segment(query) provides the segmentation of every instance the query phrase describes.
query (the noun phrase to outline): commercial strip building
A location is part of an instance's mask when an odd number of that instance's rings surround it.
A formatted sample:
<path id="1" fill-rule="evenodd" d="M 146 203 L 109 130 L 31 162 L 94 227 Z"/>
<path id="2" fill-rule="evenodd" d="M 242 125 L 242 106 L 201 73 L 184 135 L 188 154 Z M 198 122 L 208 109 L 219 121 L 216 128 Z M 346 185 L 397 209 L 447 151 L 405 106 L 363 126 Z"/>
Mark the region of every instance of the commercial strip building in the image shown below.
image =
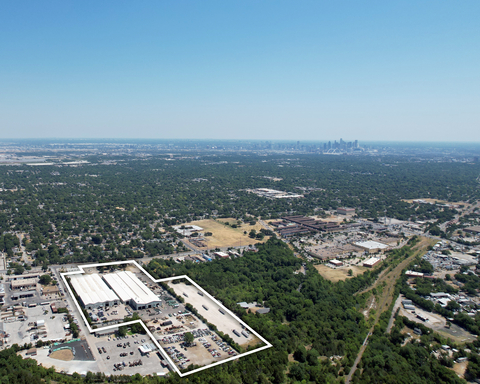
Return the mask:
<path id="1" fill-rule="evenodd" d="M 42 293 L 43 295 L 58 294 L 60 293 L 58 285 L 53 285 L 55 286 L 46 286 L 42 289 Z"/>
<path id="2" fill-rule="evenodd" d="M 35 278 L 39 279 L 40 275 L 39 273 L 28 273 L 30 274 L 26 274 L 18 275 L 8 276 L 8 280 L 10 281 L 28 279 Z"/>
<path id="3" fill-rule="evenodd" d="M 120 298 L 122 302 L 127 303 L 133 308 L 137 310 L 155 307 L 161 304 L 161 300 L 141 281 L 131 271 L 116 272 L 118 273 L 104 275 L 103 278 L 108 285 Z"/>
<path id="4" fill-rule="evenodd" d="M 26 278 L 28 279 L 11 280 L 10 285 L 12 290 L 25 289 L 35 289 L 37 285 L 38 279 L 39 278 Z"/>
<path id="5" fill-rule="evenodd" d="M 117 305 L 121 301 L 116 294 L 105 283 L 98 274 L 80 274 L 78 275 L 71 275 L 70 281 L 73 288 L 79 297 L 83 305 L 87 309 L 92 309 L 104 306 L 110 306 Z"/>

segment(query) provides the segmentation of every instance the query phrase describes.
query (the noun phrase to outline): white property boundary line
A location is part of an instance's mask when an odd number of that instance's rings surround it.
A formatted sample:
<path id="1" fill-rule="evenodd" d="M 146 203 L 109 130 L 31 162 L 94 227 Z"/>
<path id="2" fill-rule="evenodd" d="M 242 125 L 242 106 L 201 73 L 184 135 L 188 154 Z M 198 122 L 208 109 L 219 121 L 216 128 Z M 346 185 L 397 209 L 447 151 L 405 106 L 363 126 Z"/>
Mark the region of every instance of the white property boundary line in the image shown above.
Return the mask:
<path id="1" fill-rule="evenodd" d="M 239 358 L 251 354 L 270 348 L 272 345 L 222 304 L 186 275 L 179 276 L 162 279 L 155 279 L 133 259 L 128 261 L 109 262 L 107 263 L 89 264 L 78 266 L 79 271 L 60 273 L 61 277 L 79 312 L 89 332 L 94 333 L 111 329 L 115 329 L 121 326 L 126 326 L 137 323 L 141 324 L 147 334 L 152 340 L 168 363 L 173 370 L 181 377 L 189 375 Z M 152 282 L 157 283 L 166 282 L 178 279 L 186 279 L 211 300 L 217 304 L 231 316 L 262 341 L 266 345 L 257 349 L 243 353 L 215 363 L 182 374 L 180 371 L 146 326 L 141 320 L 136 320 L 106 327 L 93 329 L 88 322 L 78 301 L 66 280 L 66 276 L 85 273 L 84 269 L 102 266 L 120 265 L 122 264 L 132 264 L 145 274 Z"/>

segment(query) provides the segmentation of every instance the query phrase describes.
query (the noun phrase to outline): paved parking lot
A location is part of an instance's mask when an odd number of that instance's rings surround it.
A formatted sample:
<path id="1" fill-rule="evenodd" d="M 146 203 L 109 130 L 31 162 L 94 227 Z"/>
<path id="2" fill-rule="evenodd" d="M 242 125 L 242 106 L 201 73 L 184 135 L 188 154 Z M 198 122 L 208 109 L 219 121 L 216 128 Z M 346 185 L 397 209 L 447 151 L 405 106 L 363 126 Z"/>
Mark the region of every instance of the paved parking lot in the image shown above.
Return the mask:
<path id="1" fill-rule="evenodd" d="M 4 331 L 10 335 L 7 342 L 8 345 L 17 344 L 31 343 L 35 344 L 36 340 L 34 336 L 37 332 L 35 325 L 30 323 L 35 323 L 40 320 L 44 320 L 47 332 L 47 336 L 40 339 L 43 340 L 58 340 L 66 338 L 66 331 L 63 327 L 68 323 L 63 321 L 64 316 L 61 314 L 52 314 L 49 306 L 39 306 L 32 308 L 24 308 L 27 319 L 26 321 L 22 321 L 6 322 L 4 325 Z"/>
<path id="2" fill-rule="evenodd" d="M 96 321 L 92 322 L 100 327 L 104 326 L 103 322 L 105 321 L 109 322 L 116 321 L 123 322 L 125 317 L 130 316 L 130 312 L 127 312 L 127 308 L 132 312 L 129 306 L 122 304 L 120 304 L 109 308 L 103 309 L 96 309 L 88 310 L 88 313 L 92 321 L 95 316 L 98 317 L 98 321 Z"/>
<path id="3" fill-rule="evenodd" d="M 64 343 L 52 346 L 51 345 L 51 349 L 54 350 L 61 348 L 66 347 L 75 351 L 74 356 L 74 360 L 90 361 L 94 361 L 94 358 L 88 344 L 85 340 L 79 340 L 81 341 L 76 341 L 68 343 Z"/>
<path id="4" fill-rule="evenodd" d="M 124 338 L 118 338 L 114 336 L 109 337 L 105 336 L 98 338 L 94 347 L 101 350 L 100 356 L 109 370 L 108 374 L 121 374 L 132 375 L 138 373 L 144 375 L 155 374 L 162 372 L 168 372 L 168 367 L 163 367 L 156 351 L 150 353 L 149 356 L 142 356 L 139 350 L 140 345 L 147 343 L 151 344 L 152 340 L 146 335 L 140 335 L 127 336 Z M 129 365 L 138 364 L 141 362 L 141 365 L 131 366 Z M 121 363 L 121 367 L 117 366 Z"/>

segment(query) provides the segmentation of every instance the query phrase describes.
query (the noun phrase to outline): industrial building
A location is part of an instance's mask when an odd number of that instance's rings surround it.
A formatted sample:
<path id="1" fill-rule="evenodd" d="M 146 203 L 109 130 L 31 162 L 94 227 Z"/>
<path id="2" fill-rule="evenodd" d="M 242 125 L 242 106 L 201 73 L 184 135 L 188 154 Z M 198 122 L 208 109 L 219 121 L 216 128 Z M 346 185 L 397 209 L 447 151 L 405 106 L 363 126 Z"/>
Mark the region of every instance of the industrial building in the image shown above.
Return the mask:
<path id="1" fill-rule="evenodd" d="M 373 257 L 363 262 L 363 266 L 366 267 L 371 268 L 373 267 L 381 261 L 381 260 L 382 259 Z"/>
<path id="2" fill-rule="evenodd" d="M 195 225 L 178 225 L 173 227 L 177 233 L 178 233 L 186 237 L 189 237 L 196 233 L 203 231 L 203 228 Z"/>
<path id="3" fill-rule="evenodd" d="M 116 272 L 118 273 L 104 275 L 103 278 L 110 288 L 111 287 L 124 303 L 128 303 L 133 308 L 137 310 L 155 307 L 161 304 L 161 300 L 141 281 L 135 275 L 135 274 L 129 271 Z"/>
<path id="4" fill-rule="evenodd" d="M 473 226 L 471 227 L 470 227 L 463 229 L 464 231 L 469 233 L 480 234 L 480 226 Z"/>
<path id="5" fill-rule="evenodd" d="M 283 237 L 288 237 L 294 235 L 305 234 L 313 231 L 316 232 L 332 232 L 341 230 L 341 227 L 337 223 L 333 222 L 327 222 L 300 215 L 295 216 L 287 216 L 280 218 L 284 221 L 271 222 L 270 225 L 274 226 L 279 234 Z"/>
<path id="6" fill-rule="evenodd" d="M 330 260 L 329 263 L 337 267 L 343 266 L 343 262 L 335 259 L 334 260 Z"/>
<path id="7" fill-rule="evenodd" d="M 373 253 L 389 248 L 389 246 L 385 244 L 374 241 L 369 240 L 369 241 L 358 242 L 354 243 L 354 245 L 361 248 L 366 251 L 370 253 Z"/>
<path id="8" fill-rule="evenodd" d="M 424 274 L 423 273 L 409 270 L 407 270 L 406 273 L 405 273 L 407 277 L 424 277 Z"/>
<path id="9" fill-rule="evenodd" d="M 340 207 L 342 208 L 337 208 L 336 213 L 342 215 L 354 215 L 355 213 L 355 209 L 353 208 Z"/>
<path id="10" fill-rule="evenodd" d="M 80 275 L 71 275 L 70 278 L 71 284 L 79 297 L 83 305 L 87 309 L 92 309 L 104 306 L 110 306 L 117 305 L 121 301 L 116 294 L 105 283 L 98 274 L 82 274 Z"/>

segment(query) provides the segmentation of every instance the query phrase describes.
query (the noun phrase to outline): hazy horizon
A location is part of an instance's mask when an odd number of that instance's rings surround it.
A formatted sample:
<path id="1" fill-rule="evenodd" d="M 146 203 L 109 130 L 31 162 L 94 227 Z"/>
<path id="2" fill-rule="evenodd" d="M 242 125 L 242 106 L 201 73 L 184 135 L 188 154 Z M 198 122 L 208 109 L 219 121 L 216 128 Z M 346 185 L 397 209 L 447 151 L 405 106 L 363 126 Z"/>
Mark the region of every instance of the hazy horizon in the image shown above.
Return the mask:
<path id="1" fill-rule="evenodd" d="M 398 3 L 373 1 L 366 3 L 347 1 L 331 3 L 313 2 L 264 1 L 180 3 L 176 2 L 93 2 L 71 3 L 54 1 L 46 3 L 5 3 L 1 5 L 0 78 L 0 137 L 17 139 L 40 138 L 87 138 L 150 139 L 267 140 L 322 141 L 335 139 L 390 142 L 480 142 L 480 41 L 479 4 L 476 0 L 458 3 L 409 1 Z"/>

